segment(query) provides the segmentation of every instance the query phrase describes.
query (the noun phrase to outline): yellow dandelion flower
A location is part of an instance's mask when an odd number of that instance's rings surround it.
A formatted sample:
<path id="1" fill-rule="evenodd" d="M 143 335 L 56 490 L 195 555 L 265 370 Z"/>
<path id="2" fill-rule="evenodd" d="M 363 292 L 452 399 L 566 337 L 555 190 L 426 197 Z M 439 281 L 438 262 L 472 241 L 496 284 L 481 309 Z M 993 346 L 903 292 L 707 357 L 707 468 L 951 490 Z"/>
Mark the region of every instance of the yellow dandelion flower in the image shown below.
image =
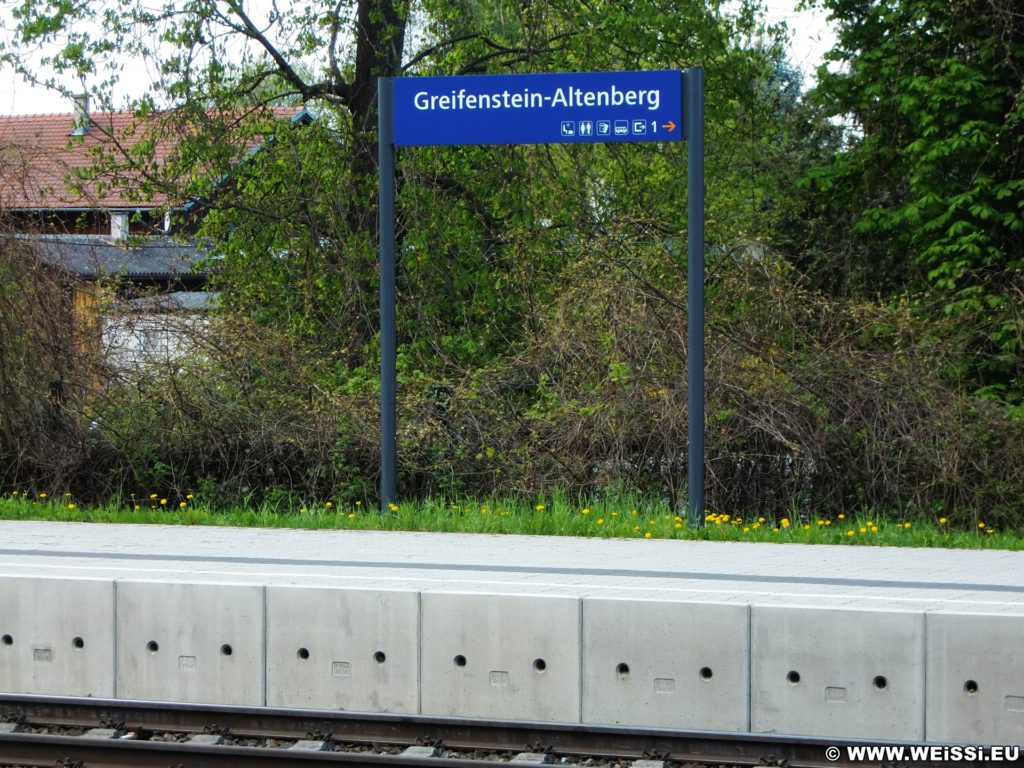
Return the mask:
<path id="1" fill-rule="evenodd" d="M 12 493 L 12 497 L 16 497 L 19 495 L 19 491 L 15 490 Z"/>
<path id="2" fill-rule="evenodd" d="M 70 510 L 74 510 L 76 507 L 77 506 L 73 503 L 68 503 L 67 505 L 67 509 Z"/>
<path id="3" fill-rule="evenodd" d="M 47 498 L 47 494 L 44 492 L 39 494 L 39 498 L 42 499 L 43 499 Z"/>
<path id="4" fill-rule="evenodd" d="M 299 511 L 301 513 L 305 513 L 307 512 L 307 508 L 305 507 L 301 507 Z"/>
<path id="5" fill-rule="evenodd" d="M 155 500 L 158 498 L 158 494 L 154 493 L 152 495 L 151 493 L 149 497 L 151 500 Z"/>
<path id="6" fill-rule="evenodd" d="M 819 519 L 818 521 L 817 519 L 817 525 L 819 526 L 823 526 L 825 523 L 825 521 Z"/>
<path id="7" fill-rule="evenodd" d="M 861 527 L 859 530 L 860 533 L 863 534 L 867 532 L 867 530 L 865 527 Z"/>
<path id="8" fill-rule="evenodd" d="M 762 524 L 765 522 L 765 518 L 763 517 L 758 517 L 757 522 Z"/>
<path id="9" fill-rule="evenodd" d="M 871 529 L 870 529 L 872 533 L 877 533 L 879 529 L 878 528 L 877 526 L 871 526 Z"/>
<path id="10" fill-rule="evenodd" d="M 169 501 L 165 498 L 161 498 L 159 503 L 160 503 L 161 506 L 166 506 L 168 502 Z"/>
<path id="11" fill-rule="evenodd" d="M 750 532 L 751 529 L 749 527 L 745 527 L 742 529 L 744 533 L 746 533 Z"/>
<path id="12" fill-rule="evenodd" d="M 948 521 L 946 517 L 940 517 L 938 521 L 939 525 L 944 525 L 948 523 Z"/>
<path id="13" fill-rule="evenodd" d="M 838 519 L 843 520 L 845 519 L 845 514 L 841 513 L 839 514 L 838 515 Z"/>
<path id="14" fill-rule="evenodd" d="M 673 524 L 675 529 L 680 529 L 683 527 L 681 522 L 677 522 Z"/>
<path id="15" fill-rule="evenodd" d="M 389 503 L 388 507 L 390 511 L 395 512 L 399 511 L 399 508 L 397 504 L 393 503 Z M 328 506 L 330 506 L 330 502 L 328 502 Z"/>
<path id="16" fill-rule="evenodd" d="M 808 530 L 812 527 L 808 524 L 804 524 L 803 528 L 805 529 L 803 530 Z"/>
<path id="17" fill-rule="evenodd" d="M 589 515 L 590 513 L 590 509 L 588 508 L 584 508 L 581 512 L 582 515 Z"/>
<path id="18" fill-rule="evenodd" d="M 604 523 L 604 519 L 602 518 L 598 518 L 596 522 L 597 525 L 603 525 Z"/>
<path id="19" fill-rule="evenodd" d="M 137 504 L 134 505 L 134 510 L 136 511 L 140 510 L 140 506 Z"/>
<path id="20" fill-rule="evenodd" d="M 849 537 L 853 537 L 855 534 L 856 533 L 852 530 L 848 530 L 846 534 Z"/>
<path id="21" fill-rule="evenodd" d="M 634 526 L 632 530 L 634 531 L 632 532 L 638 532 L 639 530 L 639 526 Z"/>
<path id="22" fill-rule="evenodd" d="M 783 528 L 787 528 L 790 526 L 790 522 L 788 518 L 782 518 L 780 521 L 780 526 Z"/>
<path id="23" fill-rule="evenodd" d="M 870 527 L 874 525 L 873 521 L 869 520 L 867 521 L 866 522 L 866 526 Z"/>
<path id="24" fill-rule="evenodd" d="M 358 507 L 362 505 L 362 501 L 360 500 L 356 500 L 355 502 L 355 506 Z"/>
<path id="25" fill-rule="evenodd" d="M 179 502 L 179 508 L 181 508 L 183 509 L 187 507 L 187 502 L 183 501 Z"/>
<path id="26" fill-rule="evenodd" d="M 990 528 L 987 528 L 986 530 L 986 534 L 992 534 L 994 533 L 994 529 Z"/>
<path id="27" fill-rule="evenodd" d="M 613 511 L 611 514 L 612 517 L 616 517 L 618 516 L 618 512 L 617 511 Z"/>
<path id="28" fill-rule="evenodd" d="M 906 529 L 910 529 L 911 528 L 911 524 L 910 522 L 906 522 L 903 527 Z"/>
<path id="29" fill-rule="evenodd" d="M 192 500 L 193 498 L 193 494 L 190 493 L 186 495 L 186 499 L 188 500 Z"/>
<path id="30" fill-rule="evenodd" d="M 325 504 L 326 509 L 327 508 L 329 508 L 333 507 L 333 503 L 331 501 L 327 501 Z M 393 505 L 389 505 L 389 507 L 391 506 Z"/>
<path id="31" fill-rule="evenodd" d="M 355 513 L 350 513 L 346 516 L 349 520 L 353 520 L 355 517 L 356 516 Z"/>
<path id="32" fill-rule="evenodd" d="M 544 504 L 539 504 L 535 506 L 535 510 L 539 511 L 543 511 L 545 508 Z"/>
<path id="33" fill-rule="evenodd" d="M 649 539 L 652 538 L 652 533 L 648 531 L 649 532 L 645 532 L 644 537 Z"/>
<path id="34" fill-rule="evenodd" d="M 986 526 L 987 525 L 983 522 L 979 522 L 978 526 L 980 529 L 984 529 Z"/>

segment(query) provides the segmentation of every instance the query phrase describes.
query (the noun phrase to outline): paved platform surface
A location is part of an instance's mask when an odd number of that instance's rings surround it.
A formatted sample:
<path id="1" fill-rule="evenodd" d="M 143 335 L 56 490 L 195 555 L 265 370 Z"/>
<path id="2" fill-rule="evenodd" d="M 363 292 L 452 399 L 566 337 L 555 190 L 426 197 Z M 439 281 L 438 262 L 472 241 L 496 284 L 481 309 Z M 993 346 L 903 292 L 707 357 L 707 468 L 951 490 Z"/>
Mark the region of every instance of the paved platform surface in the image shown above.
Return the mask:
<path id="1" fill-rule="evenodd" d="M 348 586 L 374 588 L 654 599 L 873 608 L 884 606 L 922 610 L 962 610 L 1024 614 L 1024 552 L 815 545 L 401 532 L 335 531 L 0 521 L 0 574 L 145 578 L 254 584 Z"/>

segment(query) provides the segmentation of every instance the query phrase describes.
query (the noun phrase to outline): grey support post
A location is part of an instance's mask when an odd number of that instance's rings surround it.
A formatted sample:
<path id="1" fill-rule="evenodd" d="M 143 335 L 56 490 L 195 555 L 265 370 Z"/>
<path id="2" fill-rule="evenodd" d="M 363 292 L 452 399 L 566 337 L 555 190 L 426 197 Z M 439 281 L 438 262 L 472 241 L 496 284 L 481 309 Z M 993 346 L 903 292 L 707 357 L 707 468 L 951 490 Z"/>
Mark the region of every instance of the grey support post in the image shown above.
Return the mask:
<path id="1" fill-rule="evenodd" d="M 395 149 L 393 143 L 393 95 L 391 78 L 381 77 L 378 81 L 379 203 L 378 225 L 380 257 L 380 345 L 381 367 L 380 396 L 381 418 L 381 463 L 380 500 L 382 512 L 388 512 L 388 506 L 397 499 L 396 469 L 397 457 L 397 411 L 396 398 L 397 376 L 396 289 L 395 245 Z"/>
<path id="2" fill-rule="evenodd" d="M 684 108 L 687 132 L 688 158 L 688 364 L 688 521 L 691 528 L 703 526 L 705 509 L 704 471 L 705 467 L 704 433 L 705 411 L 705 373 L 704 246 L 704 71 L 700 67 L 686 70 L 685 101 Z"/>

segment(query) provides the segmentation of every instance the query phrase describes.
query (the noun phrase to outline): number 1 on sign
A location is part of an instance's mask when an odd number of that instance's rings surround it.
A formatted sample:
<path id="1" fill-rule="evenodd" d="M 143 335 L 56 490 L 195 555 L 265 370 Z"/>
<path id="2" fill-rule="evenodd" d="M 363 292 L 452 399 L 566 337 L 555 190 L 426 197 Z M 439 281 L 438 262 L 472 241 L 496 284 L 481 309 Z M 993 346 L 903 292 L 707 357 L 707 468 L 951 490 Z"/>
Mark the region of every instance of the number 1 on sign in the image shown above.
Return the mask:
<path id="1" fill-rule="evenodd" d="M 652 120 L 651 122 L 652 128 L 652 133 L 656 133 L 657 131 L 657 124 L 656 120 Z"/>

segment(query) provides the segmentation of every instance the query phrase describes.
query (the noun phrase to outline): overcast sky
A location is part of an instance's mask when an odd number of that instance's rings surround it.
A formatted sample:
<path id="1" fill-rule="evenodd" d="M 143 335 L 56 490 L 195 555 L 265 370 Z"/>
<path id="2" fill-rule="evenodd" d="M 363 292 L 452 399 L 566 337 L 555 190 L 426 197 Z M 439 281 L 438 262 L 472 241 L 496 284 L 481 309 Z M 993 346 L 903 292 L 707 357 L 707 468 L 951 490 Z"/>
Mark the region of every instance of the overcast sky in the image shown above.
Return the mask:
<path id="1" fill-rule="evenodd" d="M 805 74 L 805 87 L 812 84 L 814 71 L 824 55 L 835 39 L 821 10 L 795 11 L 796 0 L 764 0 L 770 22 L 786 21 L 791 33 L 789 60 Z M 62 96 L 44 88 L 35 87 L 25 82 L 6 66 L 0 72 L 0 114 L 71 113 L 71 105 Z M 134 62 L 122 74 L 119 92 L 115 94 L 115 103 L 123 102 L 125 94 L 144 92 L 150 82 L 146 69 Z M 0 9 L 0 34 L 9 34 L 1 29 L 10 27 L 10 6 L 5 2 Z"/>

